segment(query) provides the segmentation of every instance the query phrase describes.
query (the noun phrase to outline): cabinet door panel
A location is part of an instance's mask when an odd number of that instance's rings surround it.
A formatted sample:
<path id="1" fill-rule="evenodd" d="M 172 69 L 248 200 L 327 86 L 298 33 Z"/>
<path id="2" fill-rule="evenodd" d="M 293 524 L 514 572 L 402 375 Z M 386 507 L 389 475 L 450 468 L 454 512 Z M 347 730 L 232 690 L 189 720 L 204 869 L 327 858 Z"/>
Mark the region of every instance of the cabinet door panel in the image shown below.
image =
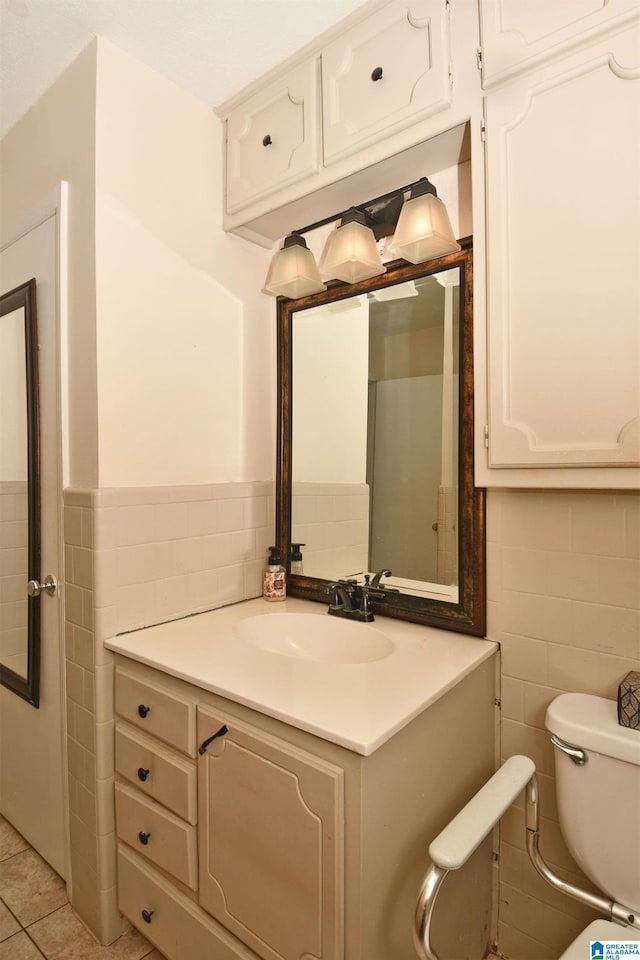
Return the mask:
<path id="1" fill-rule="evenodd" d="M 615 27 L 638 12 L 637 0 L 534 0 L 480 0 L 480 20 L 482 41 L 484 86 L 488 87 L 499 80 L 536 65 L 548 58 L 586 41 L 594 34 Z"/>
<path id="2" fill-rule="evenodd" d="M 592 46 L 562 63 L 489 95 L 486 101 L 487 149 L 489 373 L 489 466 L 580 466 L 631 465 L 640 463 L 640 286 L 638 230 L 640 219 L 640 139 L 637 126 L 637 105 L 640 99 L 639 29 L 633 29 Z"/>
<path id="3" fill-rule="evenodd" d="M 444 0 L 414 0 L 407 4 L 392 4 L 358 24 L 324 49 L 322 55 L 324 163 L 332 162 L 407 126 L 448 107 L 450 103 L 448 14 Z M 382 71 L 378 80 L 375 70 Z"/>
<path id="4" fill-rule="evenodd" d="M 323 960 L 339 960 L 343 955 L 342 903 L 343 887 L 343 771 L 288 744 L 206 708 L 198 708 L 198 739 L 203 742 L 225 723 L 229 732 L 212 743 L 199 762 L 200 872 L 200 902 L 204 908 L 266 960 L 295 960 L 308 955 Z"/>
<path id="5" fill-rule="evenodd" d="M 297 180 L 315 171 L 319 164 L 319 92 L 317 60 L 313 59 L 267 87 L 229 115 L 227 122 L 227 212 L 234 212 L 257 198 Z"/>

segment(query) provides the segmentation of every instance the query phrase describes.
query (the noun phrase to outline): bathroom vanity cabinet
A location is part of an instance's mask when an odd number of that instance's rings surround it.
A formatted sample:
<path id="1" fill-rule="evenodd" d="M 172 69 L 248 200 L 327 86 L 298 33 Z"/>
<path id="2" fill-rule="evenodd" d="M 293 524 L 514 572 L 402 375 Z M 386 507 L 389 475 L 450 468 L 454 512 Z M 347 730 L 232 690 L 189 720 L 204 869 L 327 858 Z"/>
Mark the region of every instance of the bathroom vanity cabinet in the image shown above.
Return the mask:
<path id="1" fill-rule="evenodd" d="M 412 922 L 418 888 L 428 865 L 427 845 L 494 770 L 495 648 L 486 641 L 455 637 L 452 642 L 483 645 L 481 663 L 367 756 L 121 654 L 116 657 L 116 813 L 118 844 L 118 901 L 121 912 L 170 960 L 300 960 L 407 960 L 412 954 Z M 470 959 L 484 955 L 489 936 L 492 868 L 490 841 L 478 852 L 470 869 L 448 879 L 434 937 L 444 955 Z M 462 896 L 469 907 L 461 919 L 453 902 Z M 401 629 L 426 630 L 404 623 Z"/>

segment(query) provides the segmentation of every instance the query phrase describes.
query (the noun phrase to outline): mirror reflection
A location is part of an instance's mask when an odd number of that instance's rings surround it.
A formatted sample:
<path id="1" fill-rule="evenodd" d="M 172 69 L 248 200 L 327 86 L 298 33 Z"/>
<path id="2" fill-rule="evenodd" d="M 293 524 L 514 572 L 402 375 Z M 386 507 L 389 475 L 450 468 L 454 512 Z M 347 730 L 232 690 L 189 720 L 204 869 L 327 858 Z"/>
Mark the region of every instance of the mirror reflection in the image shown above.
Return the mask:
<path id="1" fill-rule="evenodd" d="M 292 323 L 292 542 L 300 542 L 304 575 L 332 580 L 373 578 L 376 571 L 388 569 L 383 586 L 458 602 L 457 508 L 460 268 L 456 267 L 399 284 L 294 312 Z"/>
<path id="2" fill-rule="evenodd" d="M 473 484 L 473 263 L 471 238 L 460 240 L 461 250 L 421 264 L 387 263 L 385 274 L 353 284 L 333 283 L 327 290 L 296 300 L 278 299 L 279 422 L 278 427 L 277 540 L 289 575 L 287 593 L 326 604 L 331 583 L 350 579 L 354 604 L 360 610 L 365 593 L 374 613 L 483 636 L 486 625 L 484 491 Z"/>
<path id="3" fill-rule="evenodd" d="M 36 281 L 32 280 L 0 297 L 0 648 L 0 683 L 37 707 L 39 702 L 39 670 L 40 618 L 37 598 L 27 593 L 29 580 L 39 580 L 40 550 L 37 347 L 36 308 Z"/>

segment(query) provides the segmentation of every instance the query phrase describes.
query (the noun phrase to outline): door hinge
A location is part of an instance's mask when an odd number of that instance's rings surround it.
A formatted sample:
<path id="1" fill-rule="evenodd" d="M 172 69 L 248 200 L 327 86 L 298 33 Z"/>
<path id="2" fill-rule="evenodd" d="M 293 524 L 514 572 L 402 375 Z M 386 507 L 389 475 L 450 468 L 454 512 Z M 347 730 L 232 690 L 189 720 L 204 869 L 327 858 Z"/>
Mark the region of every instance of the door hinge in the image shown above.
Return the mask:
<path id="1" fill-rule="evenodd" d="M 483 66 L 483 55 L 482 48 L 478 47 L 476 51 L 476 59 L 477 69 L 482 72 Z"/>
<path id="2" fill-rule="evenodd" d="M 481 142 L 486 143 L 486 123 L 483 117 L 480 122 L 480 132 Z"/>
<path id="3" fill-rule="evenodd" d="M 500 709 L 501 709 L 502 705 L 501 699 L 499 698 L 495 698 L 494 701 L 494 705 Z"/>
<path id="4" fill-rule="evenodd" d="M 450 85 L 453 85 L 454 79 L 454 70 L 453 63 L 450 62 L 448 66 L 448 77 Z"/>
<path id="5" fill-rule="evenodd" d="M 487 449 L 489 446 L 489 426 L 485 424 L 484 429 L 484 445 Z"/>

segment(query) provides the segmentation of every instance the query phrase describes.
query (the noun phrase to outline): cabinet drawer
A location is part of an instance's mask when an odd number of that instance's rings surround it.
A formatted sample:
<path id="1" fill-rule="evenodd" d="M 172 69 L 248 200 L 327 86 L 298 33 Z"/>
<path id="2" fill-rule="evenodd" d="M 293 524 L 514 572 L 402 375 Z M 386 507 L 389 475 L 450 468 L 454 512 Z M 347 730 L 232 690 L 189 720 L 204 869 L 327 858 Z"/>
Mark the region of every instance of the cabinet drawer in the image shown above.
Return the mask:
<path id="1" fill-rule="evenodd" d="M 255 956 L 212 920 L 143 861 L 123 846 L 119 844 L 118 855 L 118 905 L 121 912 L 170 960 L 255 960 Z M 143 910 L 147 916 L 148 922 L 144 919 Z"/>
<path id="2" fill-rule="evenodd" d="M 139 853 L 162 868 L 192 889 L 197 889 L 197 877 L 196 828 L 186 823 L 153 801 L 147 799 L 137 791 L 121 783 L 116 783 L 115 792 L 117 835 Z"/>
<path id="3" fill-rule="evenodd" d="M 115 707 L 116 713 L 137 727 L 192 757 L 196 756 L 195 723 L 195 704 L 167 689 L 129 674 L 121 668 L 116 670 L 115 689 Z"/>
<path id="4" fill-rule="evenodd" d="M 451 102 L 451 85 L 449 77 L 449 33 L 446 0 L 412 0 L 406 4 L 390 4 L 347 31 L 322 51 L 323 132 L 325 164 L 337 160 L 450 106 Z"/>
<path id="5" fill-rule="evenodd" d="M 291 71 L 277 81 L 269 85 L 231 113 L 226 120 L 227 140 L 226 191 L 228 212 L 239 210 L 248 203 L 279 188 L 294 182 L 319 169 L 319 68 L 317 59 L 313 59 Z"/>
<path id="6" fill-rule="evenodd" d="M 115 737 L 115 767 L 118 774 L 132 783 L 147 796 L 161 803 L 180 817 L 193 824 L 197 823 L 197 769 L 195 764 L 173 753 L 153 740 L 121 723 L 117 723 Z"/>

